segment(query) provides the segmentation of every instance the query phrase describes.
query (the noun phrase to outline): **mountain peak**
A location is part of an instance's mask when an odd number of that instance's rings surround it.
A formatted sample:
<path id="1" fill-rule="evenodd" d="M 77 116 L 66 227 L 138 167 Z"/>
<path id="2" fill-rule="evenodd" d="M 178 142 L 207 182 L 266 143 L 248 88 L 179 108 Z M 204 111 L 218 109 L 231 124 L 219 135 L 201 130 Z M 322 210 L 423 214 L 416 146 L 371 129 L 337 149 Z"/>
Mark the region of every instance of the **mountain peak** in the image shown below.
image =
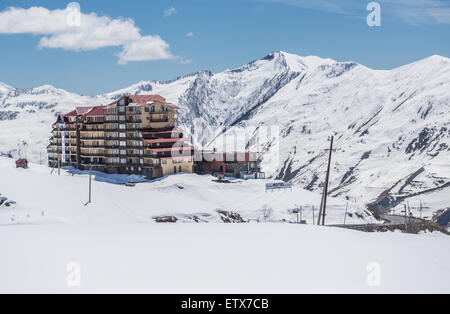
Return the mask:
<path id="1" fill-rule="evenodd" d="M 332 64 L 337 62 L 332 59 L 309 55 L 310 56 L 302 56 L 290 53 L 283 51 L 277 51 L 270 54 L 263 58 L 263 60 L 278 59 L 283 59 L 290 68 L 294 71 L 299 72 L 307 68 L 314 68 L 320 65 L 327 64 Z"/>
<path id="2" fill-rule="evenodd" d="M 0 91 L 2 91 L 7 92 L 15 90 L 16 89 L 4 83 L 0 82 Z"/>

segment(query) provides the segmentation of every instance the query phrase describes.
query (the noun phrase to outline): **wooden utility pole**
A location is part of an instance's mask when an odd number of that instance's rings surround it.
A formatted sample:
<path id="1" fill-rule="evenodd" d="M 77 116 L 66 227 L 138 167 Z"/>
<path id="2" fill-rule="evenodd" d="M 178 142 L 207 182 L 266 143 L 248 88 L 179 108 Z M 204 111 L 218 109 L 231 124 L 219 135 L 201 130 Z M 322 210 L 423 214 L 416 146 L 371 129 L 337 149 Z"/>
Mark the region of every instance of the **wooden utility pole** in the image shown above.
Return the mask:
<path id="1" fill-rule="evenodd" d="M 408 230 L 408 226 L 407 215 L 407 204 L 404 204 L 405 214 L 405 231 L 407 234 Z"/>
<path id="2" fill-rule="evenodd" d="M 331 140 L 329 152 L 329 156 L 327 170 L 325 182 L 322 196 L 321 207 L 319 213 L 318 225 L 323 224 L 321 225 L 325 225 L 326 209 L 329 180 L 331 165 L 331 160 L 333 149 L 334 136 L 331 136 Z"/>
<path id="3" fill-rule="evenodd" d="M 420 219 L 423 219 L 423 209 L 422 202 L 420 199 L 420 210 L 419 208 L 420 214 Z"/>
<path id="4" fill-rule="evenodd" d="M 316 206 L 312 205 L 312 209 L 313 221 L 313 225 L 315 225 L 315 207 Z"/>
<path id="5" fill-rule="evenodd" d="M 348 203 L 347 201 L 345 214 L 344 221 L 344 227 L 346 224 L 346 222 L 348 210 Z"/>

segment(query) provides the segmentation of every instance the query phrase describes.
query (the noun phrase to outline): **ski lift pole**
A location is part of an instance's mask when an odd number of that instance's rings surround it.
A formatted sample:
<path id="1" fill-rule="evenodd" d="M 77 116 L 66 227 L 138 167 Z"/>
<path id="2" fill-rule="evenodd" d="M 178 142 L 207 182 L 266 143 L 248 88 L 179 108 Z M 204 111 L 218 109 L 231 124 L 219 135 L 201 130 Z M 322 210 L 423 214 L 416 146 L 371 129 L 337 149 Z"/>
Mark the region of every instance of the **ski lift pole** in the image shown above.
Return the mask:
<path id="1" fill-rule="evenodd" d="M 348 203 L 347 201 L 345 214 L 344 221 L 344 227 L 346 224 L 346 222 L 348 210 Z"/>
<path id="2" fill-rule="evenodd" d="M 90 205 L 91 201 L 91 192 L 92 182 L 91 184 L 92 180 L 92 164 L 90 165 L 89 180 L 89 200 L 88 202 Z"/>

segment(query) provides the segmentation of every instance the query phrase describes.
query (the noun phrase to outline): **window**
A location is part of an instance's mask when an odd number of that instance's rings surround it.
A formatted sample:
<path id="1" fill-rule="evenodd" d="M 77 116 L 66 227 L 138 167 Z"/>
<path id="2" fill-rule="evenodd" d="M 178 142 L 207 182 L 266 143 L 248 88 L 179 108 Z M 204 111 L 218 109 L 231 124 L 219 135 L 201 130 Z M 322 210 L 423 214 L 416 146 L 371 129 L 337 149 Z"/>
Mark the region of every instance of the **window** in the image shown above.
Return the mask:
<path id="1" fill-rule="evenodd" d="M 120 150 L 120 154 L 122 155 L 126 155 L 126 150 Z"/>
<path id="2" fill-rule="evenodd" d="M 118 111 L 121 113 L 125 112 L 125 107 L 120 107 L 119 106 Z"/>
<path id="3" fill-rule="evenodd" d="M 122 138 L 126 138 L 126 133 L 120 133 L 119 137 Z"/>
<path id="4" fill-rule="evenodd" d="M 125 116 L 119 116 L 119 121 L 125 121 Z"/>
<path id="5" fill-rule="evenodd" d="M 155 112 L 155 108 L 153 105 L 151 108 L 151 112 L 154 113 Z"/>
<path id="6" fill-rule="evenodd" d="M 120 160 L 121 165 L 122 164 L 126 164 L 126 160 L 127 159 L 123 158 L 121 159 Z"/>
<path id="7" fill-rule="evenodd" d="M 149 112 L 149 108 L 147 107 L 145 107 L 145 112 Z"/>
<path id="8" fill-rule="evenodd" d="M 119 101 L 119 105 L 121 106 L 124 106 L 125 104 L 125 98 L 123 98 Z"/>
<path id="9" fill-rule="evenodd" d="M 162 160 L 162 164 L 167 164 L 167 160 Z"/>
<path id="10" fill-rule="evenodd" d="M 126 129 L 126 125 L 124 124 L 120 124 L 119 127 L 119 129 L 123 129 L 122 130 Z"/>
<path id="11" fill-rule="evenodd" d="M 121 141 L 120 144 L 120 146 L 126 146 L 126 142 L 125 141 Z"/>

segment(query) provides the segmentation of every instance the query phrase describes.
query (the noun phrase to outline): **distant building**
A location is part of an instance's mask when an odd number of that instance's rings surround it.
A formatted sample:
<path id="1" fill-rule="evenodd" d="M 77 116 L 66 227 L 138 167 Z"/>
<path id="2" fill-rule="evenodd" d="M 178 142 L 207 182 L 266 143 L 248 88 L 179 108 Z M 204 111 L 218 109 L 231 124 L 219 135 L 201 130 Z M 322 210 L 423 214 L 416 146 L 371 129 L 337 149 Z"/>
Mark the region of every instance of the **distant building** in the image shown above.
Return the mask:
<path id="1" fill-rule="evenodd" d="M 70 113 L 59 116 L 53 127 L 52 136 L 48 148 L 49 166 L 53 167 L 59 163 L 63 166 L 71 166 L 81 169 L 92 169 L 109 173 L 136 174 L 141 174 L 151 178 L 182 172 L 193 172 L 193 160 L 194 148 L 183 135 L 183 130 L 176 128 L 178 107 L 169 103 L 162 97 L 158 95 L 131 95 L 121 97 L 116 101 L 106 106 L 78 107 Z"/>
<path id="2" fill-rule="evenodd" d="M 27 169 L 28 167 L 28 163 L 27 159 L 19 159 L 14 163 L 16 164 L 16 168 L 22 168 Z"/>
<path id="3" fill-rule="evenodd" d="M 210 151 L 195 151 L 195 163 L 194 168 L 196 173 L 204 174 L 209 173 L 214 175 L 221 174 L 227 176 L 245 179 L 255 179 L 264 178 L 264 173 L 262 173 L 258 161 L 258 154 L 255 152 L 238 152 L 222 153 Z"/>

